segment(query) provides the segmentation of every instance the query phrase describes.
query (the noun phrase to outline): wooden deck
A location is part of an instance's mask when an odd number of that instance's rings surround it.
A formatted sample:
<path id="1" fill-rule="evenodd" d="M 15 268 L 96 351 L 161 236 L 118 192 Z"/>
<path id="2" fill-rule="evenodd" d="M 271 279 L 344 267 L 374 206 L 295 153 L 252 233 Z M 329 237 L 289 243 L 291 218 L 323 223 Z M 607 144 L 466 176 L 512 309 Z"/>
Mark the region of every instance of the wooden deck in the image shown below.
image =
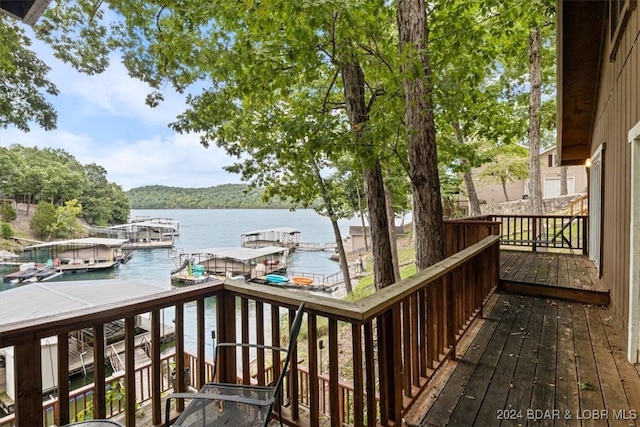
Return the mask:
<path id="1" fill-rule="evenodd" d="M 591 261 L 584 255 L 541 251 L 537 252 L 509 250 L 501 250 L 500 255 L 501 266 L 500 277 L 500 290 L 525 295 L 552 298 L 588 304 L 603 305 L 609 305 L 609 292 L 602 280 L 598 278 L 597 270 Z"/>
<path id="2" fill-rule="evenodd" d="M 640 371 L 626 361 L 624 339 L 616 325 L 612 323 L 613 315 L 610 309 L 590 305 L 508 294 L 494 294 L 485 312 L 490 314 L 474 326 L 475 331 L 458 349 L 458 360 L 448 362 L 435 377 L 420 403 L 414 407 L 407 418 L 407 426 L 498 426 L 640 426 Z"/>

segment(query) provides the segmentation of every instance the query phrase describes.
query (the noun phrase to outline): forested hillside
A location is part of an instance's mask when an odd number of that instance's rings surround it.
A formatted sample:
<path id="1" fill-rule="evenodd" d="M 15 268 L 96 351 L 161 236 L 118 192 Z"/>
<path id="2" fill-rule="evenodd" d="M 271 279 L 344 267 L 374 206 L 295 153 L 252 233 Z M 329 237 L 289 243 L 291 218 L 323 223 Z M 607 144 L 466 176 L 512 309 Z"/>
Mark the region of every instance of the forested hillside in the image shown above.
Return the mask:
<path id="1" fill-rule="evenodd" d="M 263 188 L 251 188 L 244 184 L 225 184 L 217 186 L 204 188 L 188 188 L 161 186 L 145 186 L 132 189 L 127 192 L 133 209 L 169 209 L 190 208 L 194 209 L 219 208 L 291 208 L 290 204 L 278 199 L 273 199 L 266 203 L 262 200 Z"/>

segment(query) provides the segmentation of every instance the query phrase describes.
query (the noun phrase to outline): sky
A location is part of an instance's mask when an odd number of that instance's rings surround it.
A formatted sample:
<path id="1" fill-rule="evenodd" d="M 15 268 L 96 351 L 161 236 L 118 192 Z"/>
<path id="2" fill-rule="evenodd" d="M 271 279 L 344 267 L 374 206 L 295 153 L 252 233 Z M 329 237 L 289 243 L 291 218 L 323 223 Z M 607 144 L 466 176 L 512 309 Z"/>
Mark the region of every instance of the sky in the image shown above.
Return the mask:
<path id="1" fill-rule="evenodd" d="M 97 163 L 107 169 L 107 179 L 122 186 L 124 190 L 147 185 L 162 185 L 182 187 L 206 187 L 229 183 L 240 183 L 240 176 L 223 171 L 223 166 L 233 163 L 233 159 L 217 146 L 202 147 L 196 134 L 179 134 L 167 127 L 185 108 L 184 97 L 168 88 L 163 91 L 165 99 L 158 107 L 152 108 L 145 104 L 145 97 L 151 91 L 147 85 L 129 76 L 119 57 L 112 55 L 109 68 L 103 74 L 90 76 L 77 72 L 70 66 L 56 59 L 50 47 L 31 36 L 33 43 L 31 49 L 51 68 L 48 77 L 57 87 L 60 92 L 58 96 L 47 97 L 58 113 L 57 130 L 45 131 L 35 123 L 30 123 L 31 132 L 25 133 L 16 128 L 0 129 L 0 146 L 7 147 L 13 144 L 42 148 L 62 148 L 83 164 Z M 24 28 L 31 35 L 30 29 Z"/>

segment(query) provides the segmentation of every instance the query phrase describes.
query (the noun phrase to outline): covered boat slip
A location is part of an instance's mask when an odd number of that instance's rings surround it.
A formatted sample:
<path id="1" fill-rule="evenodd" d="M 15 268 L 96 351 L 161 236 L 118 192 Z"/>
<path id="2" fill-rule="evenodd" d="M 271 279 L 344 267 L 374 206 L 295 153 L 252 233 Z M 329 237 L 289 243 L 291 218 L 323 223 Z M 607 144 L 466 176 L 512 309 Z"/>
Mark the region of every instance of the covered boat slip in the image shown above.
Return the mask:
<path id="1" fill-rule="evenodd" d="M 246 232 L 241 234 L 241 246 L 248 248 L 261 248 L 271 246 L 278 246 L 293 249 L 299 246 L 301 233 L 298 229 L 287 227 L 278 227 L 280 228 L 266 229 Z"/>
<path id="2" fill-rule="evenodd" d="M 30 260 L 39 263 L 44 263 L 52 260 L 54 268 L 64 271 L 105 269 L 113 267 L 119 263 L 126 262 L 131 258 L 132 254 L 123 250 L 123 245 L 128 241 L 124 239 L 95 238 L 88 238 L 58 241 L 38 244 L 26 247 L 25 251 L 30 253 Z"/>
<path id="3" fill-rule="evenodd" d="M 72 316 L 77 312 L 89 309 L 104 310 L 111 306 L 143 298 L 151 298 L 171 293 L 169 289 L 137 282 L 110 279 L 63 282 L 52 284 L 35 283 L 3 291 L 0 300 L 0 326 L 4 327 L 14 324 L 48 319 L 53 322 Z M 95 353 L 91 350 L 93 331 L 91 327 L 69 334 L 69 375 L 91 370 Z M 49 346 L 58 346 L 57 336 L 41 338 L 42 355 L 44 362 L 42 366 L 43 390 L 55 389 L 57 382 L 55 350 L 50 351 Z M 105 325 L 104 332 L 105 343 L 117 341 L 124 329 L 118 326 L 119 320 Z M 6 363 L 6 395 L 11 401 L 15 401 L 15 391 L 13 363 Z M 136 316 L 136 324 L 142 332 L 135 337 L 136 346 L 140 344 L 145 336 L 150 340 L 150 321 L 142 316 Z M 120 342 L 113 342 L 106 353 L 123 353 L 124 345 Z M 167 338 L 172 338 L 174 331 L 173 325 L 162 325 L 161 333 Z M 13 358 L 13 350 L 4 347 L 0 336 L 0 353 L 9 359 Z"/>
<path id="4" fill-rule="evenodd" d="M 206 273 L 211 275 L 228 277 L 241 276 L 251 278 L 271 272 L 285 270 L 287 265 L 288 249 L 276 246 L 268 246 L 257 249 L 234 247 L 203 249 L 181 254 L 173 259 L 178 269 L 171 278 L 179 279 L 178 275 L 183 277 L 189 269 L 189 264 L 203 266 Z"/>
<path id="5" fill-rule="evenodd" d="M 174 225 L 149 221 L 143 221 L 111 226 L 104 230 L 107 234 L 117 236 L 117 238 L 126 239 L 129 241 L 124 244 L 124 248 L 171 248 L 174 244 L 174 237 L 176 234 L 176 229 Z"/>

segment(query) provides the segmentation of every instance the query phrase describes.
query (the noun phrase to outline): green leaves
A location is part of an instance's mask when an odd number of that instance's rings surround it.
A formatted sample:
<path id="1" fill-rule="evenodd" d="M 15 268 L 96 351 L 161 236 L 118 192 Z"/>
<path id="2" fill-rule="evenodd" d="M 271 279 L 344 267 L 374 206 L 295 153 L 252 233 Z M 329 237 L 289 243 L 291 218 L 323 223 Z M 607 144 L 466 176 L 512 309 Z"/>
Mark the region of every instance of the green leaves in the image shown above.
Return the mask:
<path id="1" fill-rule="evenodd" d="M 30 122 L 35 122 L 46 130 L 50 130 L 56 127 L 57 115 L 53 107 L 46 99 L 46 95 L 57 95 L 58 89 L 46 78 L 49 68 L 28 49 L 31 43 L 22 30 L 7 15 L 3 14 L 0 17 L 0 72 L 0 128 L 5 128 L 11 124 L 26 132 L 30 131 Z"/>

